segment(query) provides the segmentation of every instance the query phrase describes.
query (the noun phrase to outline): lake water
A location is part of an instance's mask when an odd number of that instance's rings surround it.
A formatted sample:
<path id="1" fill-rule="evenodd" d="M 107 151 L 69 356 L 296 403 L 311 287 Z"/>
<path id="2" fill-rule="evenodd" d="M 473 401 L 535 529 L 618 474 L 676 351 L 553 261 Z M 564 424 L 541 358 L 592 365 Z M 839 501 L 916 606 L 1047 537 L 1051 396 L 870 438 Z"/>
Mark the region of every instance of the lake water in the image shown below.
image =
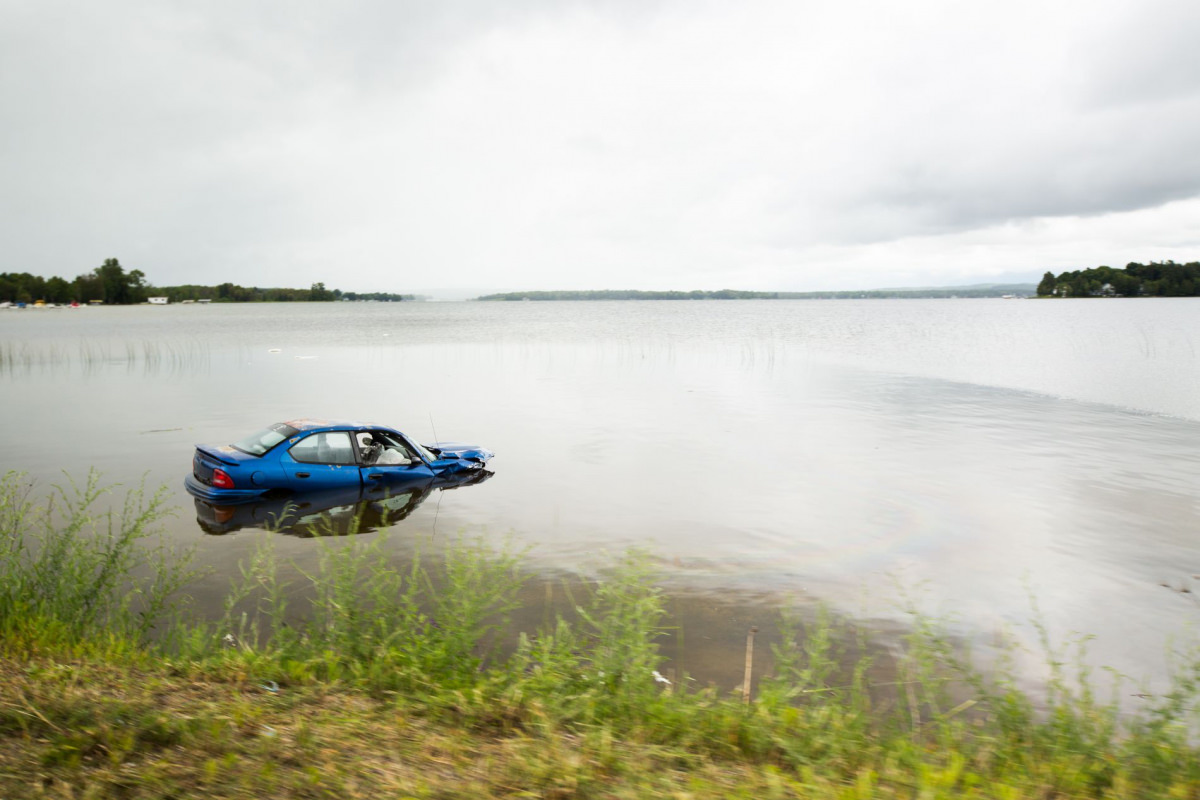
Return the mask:
<path id="1" fill-rule="evenodd" d="M 197 590 L 216 597 L 263 531 L 201 519 L 182 486 L 195 442 L 227 443 L 271 422 L 300 417 L 350 418 L 399 427 L 423 441 L 459 439 L 496 450 L 493 478 L 481 484 L 421 497 L 389 534 L 398 555 L 465 533 L 529 546 L 529 565 L 548 574 L 592 574 L 605 557 L 635 545 L 651 550 L 671 591 L 705 603 L 696 625 L 741 631 L 763 603 L 824 601 L 847 613 L 885 623 L 902 618 L 896 599 L 907 591 L 928 611 L 953 615 L 957 631 L 981 641 L 1027 622 L 1033 596 L 1052 635 L 1095 634 L 1094 659 L 1137 676 L 1160 674 L 1166 641 L 1195 623 L 1200 582 L 1200 301 L 1189 299 L 1074 301 L 943 300 L 201 305 L 0 312 L 0 468 L 26 471 L 42 488 L 95 466 L 110 481 L 169 485 L 180 513 L 167 524 L 170 538 L 198 548 L 199 561 L 215 571 Z M 282 555 L 302 561 L 315 552 L 313 539 L 278 535 Z"/>

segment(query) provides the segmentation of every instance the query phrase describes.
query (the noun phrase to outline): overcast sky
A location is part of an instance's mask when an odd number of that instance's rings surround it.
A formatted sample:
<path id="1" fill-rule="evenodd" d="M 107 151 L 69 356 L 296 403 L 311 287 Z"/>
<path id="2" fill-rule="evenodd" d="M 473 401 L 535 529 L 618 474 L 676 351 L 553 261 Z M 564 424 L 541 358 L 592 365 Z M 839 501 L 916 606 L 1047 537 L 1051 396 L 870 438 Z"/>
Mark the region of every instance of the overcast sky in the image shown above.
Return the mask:
<path id="1" fill-rule="evenodd" d="M 115 256 L 160 286 L 183 282 L 305 287 L 314 281 L 351 291 L 431 292 L 448 298 L 493 290 L 617 288 L 813 290 L 959 284 L 1131 261 L 1200 258 L 1200 3 L 1135 0 L 1072 2 L 808 2 L 796 0 L 562 2 L 234 1 L 171 2 L 0 0 L 0 270 L 73 277 Z"/>

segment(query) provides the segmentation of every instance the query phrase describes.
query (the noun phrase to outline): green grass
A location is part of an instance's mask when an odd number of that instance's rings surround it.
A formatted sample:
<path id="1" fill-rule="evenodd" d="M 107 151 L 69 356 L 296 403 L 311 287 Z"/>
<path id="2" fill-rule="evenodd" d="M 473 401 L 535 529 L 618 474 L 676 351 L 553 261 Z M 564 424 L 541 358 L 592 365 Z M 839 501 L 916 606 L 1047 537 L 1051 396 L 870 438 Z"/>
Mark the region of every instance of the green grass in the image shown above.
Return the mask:
<path id="1" fill-rule="evenodd" d="M 522 588 L 521 554 L 466 538 L 399 571 L 390 564 L 382 535 L 323 539 L 320 562 L 308 574 L 278 560 L 270 532 L 233 582 L 220 619 L 199 621 L 181 601 L 190 574 L 185 556 L 165 550 L 154 534 L 166 509 L 161 496 L 133 489 L 115 512 L 96 512 L 108 492 L 94 476 L 35 504 L 17 475 L 0 480 L 0 797 L 505 797 L 1123 798 L 1200 796 L 1200 759 L 1193 742 L 1200 655 L 1182 653 L 1170 688 L 1133 713 L 1095 695 L 1081 642 L 1056 647 L 1042 634 L 1051 679 L 1036 703 L 1002 663 L 980 672 L 935 620 L 916 613 L 883 678 L 863 628 L 829 614 L 783 614 L 772 669 L 747 705 L 739 692 L 696 686 L 683 675 L 667 687 L 654 674 L 666 668 L 657 648 L 669 620 L 647 556 L 633 552 L 616 559 L 603 579 L 572 597 L 572 609 L 529 630 L 514 630 L 510 617 Z"/>

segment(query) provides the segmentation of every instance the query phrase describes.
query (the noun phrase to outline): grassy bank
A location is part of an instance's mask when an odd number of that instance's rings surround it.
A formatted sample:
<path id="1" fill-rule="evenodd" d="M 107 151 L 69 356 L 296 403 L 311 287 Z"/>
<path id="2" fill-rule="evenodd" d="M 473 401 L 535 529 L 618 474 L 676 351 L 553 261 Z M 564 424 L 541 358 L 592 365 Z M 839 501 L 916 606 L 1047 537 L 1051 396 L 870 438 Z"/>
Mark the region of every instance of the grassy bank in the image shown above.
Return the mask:
<path id="1" fill-rule="evenodd" d="M 106 495 L 95 479 L 43 502 L 31 503 L 17 475 L 0 481 L 0 797 L 715 797 L 920 798 L 1200 797 L 1200 760 L 1191 742 L 1200 660 L 1185 662 L 1167 693 L 1139 700 L 1140 710 L 1119 715 L 1116 701 L 1095 698 L 1084 671 L 1047 644 L 1053 678 L 1037 708 L 1001 668 L 983 676 L 931 621 L 915 616 L 887 686 L 872 683 L 868 642 L 833 618 L 781 619 L 782 641 L 754 697 L 694 685 L 683 675 L 666 684 L 657 645 L 665 626 L 664 603 L 645 559 L 631 553 L 577 600 L 574 612 L 527 631 L 512 631 L 509 619 L 523 582 L 518 555 L 467 540 L 398 572 L 388 561 L 381 537 L 350 537 L 324 541 L 320 566 L 307 575 L 278 564 L 269 532 L 232 584 L 220 619 L 200 620 L 183 603 L 190 574 L 186 559 L 162 547 L 153 535 L 165 509 L 161 497 L 133 491 L 117 511 L 96 513 Z"/>

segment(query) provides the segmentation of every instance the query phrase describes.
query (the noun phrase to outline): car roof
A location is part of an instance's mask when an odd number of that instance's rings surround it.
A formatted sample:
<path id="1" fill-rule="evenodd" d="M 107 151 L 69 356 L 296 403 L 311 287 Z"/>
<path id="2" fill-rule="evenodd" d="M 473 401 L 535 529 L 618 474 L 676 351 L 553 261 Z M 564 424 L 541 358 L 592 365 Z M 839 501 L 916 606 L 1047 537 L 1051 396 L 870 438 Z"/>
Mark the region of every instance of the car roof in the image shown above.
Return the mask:
<path id="1" fill-rule="evenodd" d="M 303 432 L 319 430 L 358 430 L 387 427 L 369 424 L 354 421 L 307 418 L 284 421 L 284 424 Z"/>

